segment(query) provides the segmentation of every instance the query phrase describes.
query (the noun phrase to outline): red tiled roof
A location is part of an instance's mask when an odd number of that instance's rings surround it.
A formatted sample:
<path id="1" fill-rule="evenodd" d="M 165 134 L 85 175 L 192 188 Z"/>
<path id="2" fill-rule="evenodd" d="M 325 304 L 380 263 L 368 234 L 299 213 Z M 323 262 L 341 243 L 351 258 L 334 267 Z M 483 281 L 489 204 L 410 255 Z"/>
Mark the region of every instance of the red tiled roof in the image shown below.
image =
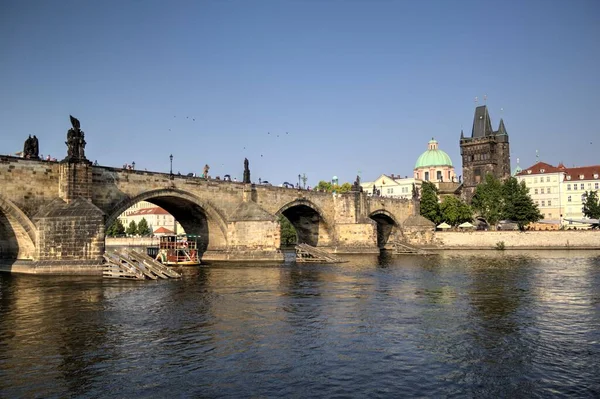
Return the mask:
<path id="1" fill-rule="evenodd" d="M 569 175 L 571 181 L 584 180 L 600 180 L 600 165 L 594 165 L 592 166 L 588 166 L 568 168 L 565 169 L 566 176 L 565 176 L 565 181 Z M 579 177 L 583 175 L 583 178 Z"/>
<path id="2" fill-rule="evenodd" d="M 555 173 L 563 171 L 561 168 L 542 162 L 538 162 L 532 166 L 523 170 L 516 175 L 519 176 L 535 174 Z M 542 173 L 542 169 L 544 170 Z"/>
<path id="3" fill-rule="evenodd" d="M 153 207 L 151 208 L 143 208 L 135 211 L 129 214 L 128 216 L 147 215 L 168 215 L 169 213 L 165 210 L 163 208 L 157 207 Z"/>
<path id="4" fill-rule="evenodd" d="M 155 230 L 154 229 L 154 234 L 174 234 L 174 232 L 173 231 L 161 226 Z"/>

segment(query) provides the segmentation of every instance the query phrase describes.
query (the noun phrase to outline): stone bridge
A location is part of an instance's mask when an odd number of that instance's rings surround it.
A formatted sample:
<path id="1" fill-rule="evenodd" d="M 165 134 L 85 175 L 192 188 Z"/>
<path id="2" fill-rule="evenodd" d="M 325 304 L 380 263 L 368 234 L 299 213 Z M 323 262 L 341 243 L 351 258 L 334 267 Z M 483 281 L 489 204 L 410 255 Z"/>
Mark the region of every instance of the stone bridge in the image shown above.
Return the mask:
<path id="1" fill-rule="evenodd" d="M 174 216 L 188 233 L 201 236 L 202 260 L 282 260 L 278 215 L 284 215 L 296 228 L 299 241 L 337 253 L 376 252 L 388 243 L 402 238 L 404 221 L 416 211 L 414 201 L 385 198 L 371 198 L 360 192 L 337 194 L 224 181 L 92 165 L 88 160 L 53 162 L 0 155 L 0 258 L 16 260 L 28 259 L 33 267 L 40 269 L 45 266 L 62 270 L 100 264 L 105 244 L 105 231 L 122 212 L 137 202 L 144 200 L 162 207 Z"/>

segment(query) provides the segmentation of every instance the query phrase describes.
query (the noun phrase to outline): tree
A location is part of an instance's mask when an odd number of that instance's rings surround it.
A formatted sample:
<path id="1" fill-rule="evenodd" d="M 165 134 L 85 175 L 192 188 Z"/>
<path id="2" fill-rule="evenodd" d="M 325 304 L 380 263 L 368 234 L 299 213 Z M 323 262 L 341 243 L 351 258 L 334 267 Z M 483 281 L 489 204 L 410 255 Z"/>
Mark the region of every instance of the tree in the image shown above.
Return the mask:
<path id="1" fill-rule="evenodd" d="M 112 237 L 123 235 L 125 233 L 125 229 L 120 219 L 116 219 L 106 232 L 106 235 Z"/>
<path id="2" fill-rule="evenodd" d="M 471 203 L 473 209 L 492 226 L 495 226 L 502 217 L 501 213 L 503 204 L 502 202 L 503 186 L 502 182 L 491 174 L 487 173 L 485 177 L 485 181 L 477 186 Z"/>
<path id="3" fill-rule="evenodd" d="M 137 232 L 137 226 L 135 222 L 135 221 L 132 220 L 128 226 L 126 230 L 126 234 L 129 235 L 135 235 Z"/>
<path id="4" fill-rule="evenodd" d="M 524 230 L 525 226 L 531 222 L 535 222 L 543 218 L 538 208 L 529 195 L 529 190 L 523 180 L 520 184 L 516 178 L 510 177 L 503 185 L 502 189 L 503 205 L 501 214 L 504 219 L 508 219 L 516 222 L 520 230 Z"/>
<path id="5" fill-rule="evenodd" d="M 152 232 L 148 225 L 148 224 L 145 218 L 142 218 L 138 225 L 137 226 L 137 234 L 141 236 L 146 236 L 151 234 Z"/>
<path id="6" fill-rule="evenodd" d="M 426 218 L 433 222 L 437 225 L 441 220 L 440 208 L 437 194 L 438 190 L 433 183 L 425 181 L 421 187 L 420 214 Z"/>
<path id="7" fill-rule="evenodd" d="M 583 213 L 586 217 L 594 219 L 600 219 L 600 202 L 598 196 L 598 191 L 587 191 L 584 193 L 583 206 Z"/>
<path id="8" fill-rule="evenodd" d="M 453 196 L 446 196 L 442 201 L 440 208 L 441 220 L 453 226 L 459 225 L 464 222 L 468 222 L 472 221 L 473 213 L 471 207 L 464 202 L 457 198 Z"/>
<path id="9" fill-rule="evenodd" d="M 288 219 L 285 216 L 281 215 L 279 217 L 280 228 L 281 244 L 284 245 L 289 245 L 297 243 L 297 237 L 296 230 Z"/>
<path id="10" fill-rule="evenodd" d="M 333 184 L 329 182 L 323 181 L 319 181 L 318 185 L 313 189 L 317 191 L 328 192 L 330 193 L 335 191 L 337 193 L 343 193 L 351 191 L 353 185 L 347 182 L 341 185 Z"/>

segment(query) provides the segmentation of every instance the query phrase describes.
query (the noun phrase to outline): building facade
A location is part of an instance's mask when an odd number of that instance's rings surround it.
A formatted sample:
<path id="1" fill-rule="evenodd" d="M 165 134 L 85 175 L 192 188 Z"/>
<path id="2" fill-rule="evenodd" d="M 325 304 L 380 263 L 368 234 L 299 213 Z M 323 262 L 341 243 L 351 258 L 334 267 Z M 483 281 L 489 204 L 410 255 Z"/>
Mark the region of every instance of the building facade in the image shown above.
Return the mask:
<path id="1" fill-rule="evenodd" d="M 460 147 L 462 162 L 462 196 L 468 203 L 472 199 L 476 186 L 484 180 L 486 174 L 490 173 L 499 179 L 504 180 L 511 176 L 509 138 L 503 121 L 501 118 L 497 132 L 493 130 L 487 106 L 476 107 L 471 136 L 466 138 L 461 130 Z"/>
<path id="2" fill-rule="evenodd" d="M 145 218 L 150 230 L 154 233 L 160 228 L 160 232 L 155 234 L 165 234 L 165 232 L 171 232 L 171 234 L 184 234 L 185 232 L 179 223 L 175 219 L 174 217 L 165 210 L 151 203 L 144 201 L 140 201 L 129 208 L 119 216 L 121 222 L 126 229 L 133 220 L 138 225 L 141 220 Z"/>
<path id="3" fill-rule="evenodd" d="M 413 186 L 420 192 L 422 181 L 414 178 L 402 178 L 393 174 L 390 175 L 382 174 L 374 181 L 361 183 L 364 192 L 368 193 L 370 195 L 407 199 L 411 199 L 413 195 Z"/>
<path id="4" fill-rule="evenodd" d="M 584 229 L 589 228 L 589 224 L 576 222 L 586 218 L 583 212 L 583 204 L 586 192 L 594 191 L 598 192 L 600 188 L 600 165 L 567 168 L 561 162 L 557 167 L 543 162 L 537 163 L 517 173 L 515 177 L 520 181 L 524 181 L 529 190 L 529 194 L 538 207 L 544 218 L 545 223 L 557 224 L 564 228 Z"/>
<path id="5" fill-rule="evenodd" d="M 455 171 L 451 160 L 447 153 L 439 149 L 438 143 L 433 137 L 428 143 L 428 149 L 417 158 L 414 169 L 414 178 L 422 181 L 439 182 L 453 182 L 457 181 Z"/>

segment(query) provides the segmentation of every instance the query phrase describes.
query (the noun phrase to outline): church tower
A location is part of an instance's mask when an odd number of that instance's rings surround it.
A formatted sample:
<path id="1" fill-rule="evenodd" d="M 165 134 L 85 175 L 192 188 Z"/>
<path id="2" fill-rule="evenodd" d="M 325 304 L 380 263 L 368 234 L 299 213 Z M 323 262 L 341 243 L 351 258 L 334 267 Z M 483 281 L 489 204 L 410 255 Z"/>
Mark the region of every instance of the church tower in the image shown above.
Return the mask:
<path id="1" fill-rule="evenodd" d="M 511 173 L 510 166 L 510 159 L 509 138 L 503 121 L 501 118 L 497 132 L 493 130 L 487 107 L 487 105 L 476 107 L 471 136 L 466 138 L 461 130 L 460 144 L 462 163 L 463 182 L 462 196 L 467 202 L 471 201 L 477 185 L 484 181 L 486 174 L 490 173 L 499 179 L 504 180 L 510 177 Z"/>

